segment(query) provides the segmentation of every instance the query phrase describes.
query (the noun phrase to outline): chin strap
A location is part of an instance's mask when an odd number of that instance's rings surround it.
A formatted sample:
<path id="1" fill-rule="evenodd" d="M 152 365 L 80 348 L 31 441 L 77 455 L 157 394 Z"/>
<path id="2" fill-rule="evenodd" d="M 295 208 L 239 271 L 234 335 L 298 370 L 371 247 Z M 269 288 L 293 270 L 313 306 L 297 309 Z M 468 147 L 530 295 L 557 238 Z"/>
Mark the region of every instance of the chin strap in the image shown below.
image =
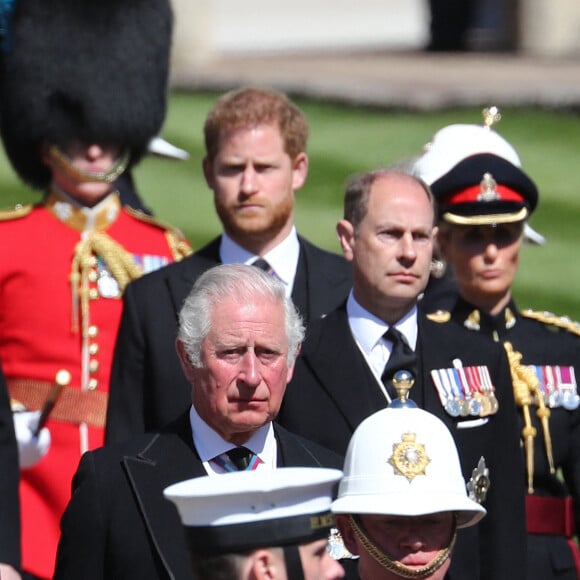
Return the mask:
<path id="1" fill-rule="evenodd" d="M 126 149 L 116 160 L 108 171 L 104 172 L 92 172 L 84 171 L 74 166 L 74 165 L 65 153 L 57 145 L 51 145 L 48 150 L 49 155 L 53 164 L 64 174 L 78 182 L 98 182 L 113 183 L 125 172 L 130 160 L 130 152 Z"/>
<path id="2" fill-rule="evenodd" d="M 292 580 L 305 580 L 298 546 L 295 545 L 283 546 L 283 549 L 287 573 L 287 577 Z"/>
<path id="3" fill-rule="evenodd" d="M 387 570 L 400 577 L 411 579 L 420 579 L 429 577 L 445 563 L 450 556 L 454 546 L 456 538 L 456 526 L 454 520 L 453 530 L 454 530 L 447 547 L 440 550 L 430 563 L 421 567 L 410 567 L 392 559 L 387 555 L 367 536 L 359 519 L 355 516 L 350 516 L 349 519 L 353 530 L 358 540 L 371 557 Z"/>

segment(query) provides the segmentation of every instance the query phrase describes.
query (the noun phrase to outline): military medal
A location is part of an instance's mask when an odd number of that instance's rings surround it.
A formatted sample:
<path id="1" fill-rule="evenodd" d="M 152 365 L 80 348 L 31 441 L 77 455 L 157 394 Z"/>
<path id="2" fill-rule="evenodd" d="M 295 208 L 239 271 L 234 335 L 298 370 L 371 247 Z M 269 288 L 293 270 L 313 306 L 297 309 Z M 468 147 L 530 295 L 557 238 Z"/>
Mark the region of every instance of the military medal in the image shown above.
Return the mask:
<path id="1" fill-rule="evenodd" d="M 456 358 L 453 362 L 456 370 L 463 393 L 464 399 L 466 406 L 467 414 L 473 416 L 479 416 L 481 412 L 481 404 L 475 395 L 477 392 L 478 387 L 475 381 L 469 381 L 466 374 L 466 369 L 464 369 L 460 360 Z"/>
<path id="2" fill-rule="evenodd" d="M 573 366 L 550 365 L 526 365 L 533 372 L 538 379 L 538 385 L 541 395 L 544 399 L 546 405 L 552 408 L 562 407 L 568 410 L 575 410 L 580 404 L 580 398 L 577 391 L 577 385 L 575 375 L 575 371 Z"/>
<path id="3" fill-rule="evenodd" d="M 120 296 L 120 291 L 118 283 L 109 271 L 109 270 L 104 267 L 100 267 L 98 272 L 97 287 L 100 296 L 104 298 L 116 298 Z"/>
<path id="4" fill-rule="evenodd" d="M 331 528 L 330 533 L 328 539 L 327 550 L 331 557 L 336 560 L 346 559 L 350 559 L 355 558 L 346 547 L 344 544 L 340 531 L 336 528 Z"/>
<path id="5" fill-rule="evenodd" d="M 455 360 L 453 368 L 431 370 L 430 374 L 439 396 L 442 406 L 451 417 L 483 417 L 491 415 L 497 412 L 499 405 L 494 393 L 495 389 L 491 381 L 488 368 L 484 366 L 475 366 L 463 367 L 460 360 Z"/>
<path id="6" fill-rule="evenodd" d="M 164 256 L 159 255 L 143 254 L 144 255 L 133 254 L 133 259 L 136 264 L 140 267 L 144 274 L 154 271 L 168 264 L 169 260 Z"/>
<path id="7" fill-rule="evenodd" d="M 445 402 L 444 407 L 448 414 L 454 417 L 459 417 L 461 410 L 460 405 L 457 399 L 450 398 Z"/>

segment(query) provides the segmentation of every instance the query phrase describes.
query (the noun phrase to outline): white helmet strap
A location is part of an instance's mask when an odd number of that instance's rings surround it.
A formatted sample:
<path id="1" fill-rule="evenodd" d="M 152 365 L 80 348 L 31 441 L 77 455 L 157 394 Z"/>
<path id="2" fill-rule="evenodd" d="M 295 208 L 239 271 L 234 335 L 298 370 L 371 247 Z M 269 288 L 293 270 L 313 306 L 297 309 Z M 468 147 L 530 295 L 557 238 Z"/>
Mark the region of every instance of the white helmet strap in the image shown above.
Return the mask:
<path id="1" fill-rule="evenodd" d="M 442 566 L 450 556 L 456 540 L 456 519 L 454 515 L 453 531 L 448 546 L 440 550 L 431 562 L 421 567 L 410 567 L 392 559 L 381 550 L 368 536 L 365 531 L 359 517 L 350 515 L 349 520 L 355 535 L 363 547 L 370 555 L 374 559 L 383 567 L 394 574 L 403 578 L 416 579 L 427 578 Z"/>

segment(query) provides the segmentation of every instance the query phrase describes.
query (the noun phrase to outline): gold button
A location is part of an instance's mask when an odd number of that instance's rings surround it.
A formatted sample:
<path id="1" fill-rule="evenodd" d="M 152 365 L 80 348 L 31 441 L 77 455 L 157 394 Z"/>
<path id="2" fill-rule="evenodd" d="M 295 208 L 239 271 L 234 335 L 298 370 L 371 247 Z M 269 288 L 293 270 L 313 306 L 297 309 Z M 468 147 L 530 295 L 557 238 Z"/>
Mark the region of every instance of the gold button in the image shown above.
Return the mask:
<path id="1" fill-rule="evenodd" d="M 89 371 L 92 373 L 94 373 L 98 371 L 99 367 L 99 362 L 95 359 L 91 359 L 89 363 Z"/>
<path id="2" fill-rule="evenodd" d="M 92 356 L 96 355 L 99 351 L 99 345 L 96 343 L 91 343 L 89 346 L 89 354 Z"/>
<path id="3" fill-rule="evenodd" d="M 99 298 L 99 293 L 97 289 L 95 288 L 91 288 L 89 291 L 89 297 L 91 300 L 95 300 Z"/>
<path id="4" fill-rule="evenodd" d="M 96 270 L 91 270 L 88 275 L 88 278 L 90 282 L 96 282 L 98 277 Z"/>
<path id="5" fill-rule="evenodd" d="M 94 338 L 98 336 L 99 330 L 98 332 L 98 327 L 94 325 L 91 325 L 88 330 L 88 336 L 92 338 Z"/>
<path id="6" fill-rule="evenodd" d="M 88 390 L 96 390 L 98 386 L 98 380 L 93 378 L 89 380 L 88 386 Z"/>

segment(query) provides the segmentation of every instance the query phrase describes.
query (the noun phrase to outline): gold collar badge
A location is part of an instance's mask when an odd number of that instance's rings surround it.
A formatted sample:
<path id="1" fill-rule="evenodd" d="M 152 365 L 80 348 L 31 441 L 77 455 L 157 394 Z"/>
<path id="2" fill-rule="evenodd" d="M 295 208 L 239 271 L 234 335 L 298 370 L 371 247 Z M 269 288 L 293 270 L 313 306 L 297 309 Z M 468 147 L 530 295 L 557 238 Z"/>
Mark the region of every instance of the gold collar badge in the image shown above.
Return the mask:
<path id="1" fill-rule="evenodd" d="M 505 325 L 506 329 L 510 329 L 514 327 L 516 323 L 516 318 L 514 314 L 508 306 L 505 311 Z"/>
<path id="2" fill-rule="evenodd" d="M 464 321 L 464 326 L 470 330 L 480 331 L 480 315 L 479 310 L 475 309 L 468 316 Z"/>
<path id="3" fill-rule="evenodd" d="M 426 467 L 430 461 L 426 453 L 424 445 L 416 441 L 416 434 L 407 432 L 402 435 L 402 441 L 393 445 L 393 454 L 388 461 L 393 467 L 396 474 L 405 476 L 410 483 L 417 475 L 425 475 L 425 471 Z"/>

